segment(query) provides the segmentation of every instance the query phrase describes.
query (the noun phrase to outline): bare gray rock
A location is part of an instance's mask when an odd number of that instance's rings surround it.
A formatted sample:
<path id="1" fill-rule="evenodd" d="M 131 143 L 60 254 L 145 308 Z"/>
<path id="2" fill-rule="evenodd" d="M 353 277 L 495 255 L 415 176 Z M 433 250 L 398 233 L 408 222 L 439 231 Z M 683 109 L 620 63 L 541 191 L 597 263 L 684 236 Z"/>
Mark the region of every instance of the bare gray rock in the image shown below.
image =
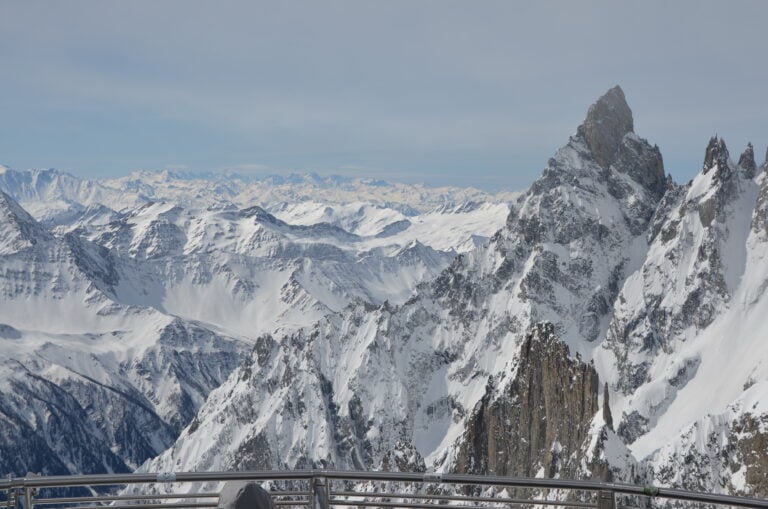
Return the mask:
<path id="1" fill-rule="evenodd" d="M 519 363 L 511 381 L 489 379 L 485 394 L 472 413 L 458 451 L 455 471 L 462 473 L 478 473 L 507 476 L 534 476 L 542 467 L 547 477 L 575 477 L 587 449 L 585 445 L 591 420 L 598 410 L 598 376 L 593 365 L 584 362 L 579 355 L 571 357 L 568 346 L 557 339 L 554 326 L 549 323 L 535 323 L 520 349 Z"/>
<path id="2" fill-rule="evenodd" d="M 615 160 L 623 139 L 627 133 L 633 132 L 633 117 L 622 90 L 618 85 L 609 90 L 594 103 L 589 109 L 585 121 L 578 129 L 577 133 L 583 137 L 591 151 L 594 159 L 601 167 L 607 169 Z"/>
<path id="3" fill-rule="evenodd" d="M 727 168 L 728 164 L 729 152 L 723 139 L 715 136 L 710 139 L 710 140 L 707 146 L 703 166 L 703 173 L 706 173 L 716 166 Z"/>
<path id="4" fill-rule="evenodd" d="M 749 178 L 753 178 L 757 171 L 757 167 L 754 156 L 754 151 L 752 143 L 748 143 L 746 149 L 741 155 L 738 162 L 738 166 L 744 171 L 745 175 Z"/>

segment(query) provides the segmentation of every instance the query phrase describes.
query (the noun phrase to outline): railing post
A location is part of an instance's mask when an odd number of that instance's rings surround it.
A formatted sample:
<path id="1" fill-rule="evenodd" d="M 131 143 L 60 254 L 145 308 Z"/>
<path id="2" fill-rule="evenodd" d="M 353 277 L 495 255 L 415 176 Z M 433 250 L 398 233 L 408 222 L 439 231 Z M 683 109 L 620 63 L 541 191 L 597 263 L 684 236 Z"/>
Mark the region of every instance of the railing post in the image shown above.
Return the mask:
<path id="1" fill-rule="evenodd" d="M 326 477 L 312 477 L 312 505 L 311 509 L 329 509 L 330 505 L 328 485 Z"/>
<path id="2" fill-rule="evenodd" d="M 34 488 L 28 486 L 24 486 L 24 492 L 25 498 L 24 509 L 33 509 L 33 503 L 34 491 L 33 493 Z"/>
<path id="3" fill-rule="evenodd" d="M 599 491 L 598 498 L 597 509 L 616 509 L 616 502 L 615 491 L 611 490 L 604 489 Z"/>

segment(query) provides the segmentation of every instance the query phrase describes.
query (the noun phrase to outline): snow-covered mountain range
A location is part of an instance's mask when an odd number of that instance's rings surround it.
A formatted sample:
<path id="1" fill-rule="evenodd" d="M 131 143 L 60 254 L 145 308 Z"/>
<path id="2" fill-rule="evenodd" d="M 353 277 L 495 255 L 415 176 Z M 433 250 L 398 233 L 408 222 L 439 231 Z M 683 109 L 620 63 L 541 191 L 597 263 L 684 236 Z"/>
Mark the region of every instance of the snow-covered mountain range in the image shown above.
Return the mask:
<path id="1" fill-rule="evenodd" d="M 400 305 L 355 305 L 291 333 L 262 336 L 250 357 L 207 401 L 173 446 L 141 469 L 151 471 L 304 467 L 321 464 L 349 468 L 455 471 L 510 475 L 605 478 L 706 490 L 766 495 L 768 464 L 768 368 L 764 337 L 768 262 L 766 258 L 766 167 L 757 168 L 751 145 L 735 164 L 721 139 L 710 140 L 701 174 L 684 186 L 665 175 L 660 150 L 634 133 L 632 114 L 619 87 L 607 91 L 590 109 L 582 126 L 548 163 L 542 175 L 516 203 L 505 224 L 487 244 L 460 255 L 434 279 L 418 286 L 416 295 Z"/>
<path id="2" fill-rule="evenodd" d="M 0 422 L 0 472 L 111 471 L 139 467 L 146 471 L 299 468 L 313 466 L 616 479 L 711 491 L 768 496 L 768 317 L 768 162 L 757 166 L 751 144 L 734 163 L 722 138 L 709 140 L 701 173 L 686 185 L 677 184 L 665 173 L 660 149 L 634 133 L 633 115 L 620 88 L 614 87 L 589 108 L 584 122 L 548 163 L 541 177 L 523 194 L 492 196 L 475 191 L 441 190 L 312 176 L 250 180 L 234 176 L 197 178 L 168 174 L 140 174 L 112 181 L 85 181 L 59 172 L 2 172 L 0 179 L 0 229 L 0 350 Z"/>
<path id="3" fill-rule="evenodd" d="M 405 302 L 420 281 L 435 277 L 458 254 L 485 242 L 505 221 L 510 205 L 479 192 L 466 191 L 467 196 L 484 198 L 482 202 L 449 203 L 447 190 L 420 191 L 393 184 L 303 176 L 292 179 L 315 199 L 272 203 L 275 215 L 253 202 L 242 208 L 230 200 L 237 195 L 218 191 L 218 181 L 239 188 L 222 175 L 199 178 L 147 173 L 116 182 L 88 181 L 53 170 L 19 172 L 5 168 L 0 175 L 0 419 L 0 472 L 22 474 L 28 471 L 48 473 L 127 471 L 169 447 L 206 398 L 247 356 L 259 335 L 302 328 L 355 302 L 368 306 Z M 396 203 L 319 201 L 347 188 L 365 190 L 372 186 L 388 189 L 390 199 L 402 190 L 405 201 Z M 285 183 L 254 181 L 239 194 L 241 202 L 261 192 L 272 197 Z"/>
<path id="4" fill-rule="evenodd" d="M 229 172 L 196 173 L 165 170 L 160 172 L 138 171 L 122 178 L 94 180 L 85 179 L 54 169 L 19 171 L 0 165 L 0 188 L 20 203 L 37 219 L 48 225 L 66 224 L 90 205 L 103 205 L 117 211 L 129 210 L 151 202 L 166 201 L 188 208 L 200 209 L 228 205 L 243 208 L 258 205 L 274 213 L 285 210 L 286 220 L 301 219 L 297 224 L 305 224 L 309 221 L 333 223 L 346 220 L 351 233 L 367 234 L 357 230 L 356 220 L 366 224 L 361 215 L 373 214 L 371 220 L 387 225 L 387 218 L 400 213 L 402 219 L 443 208 L 459 207 L 471 203 L 509 203 L 519 196 L 517 192 L 489 193 L 472 188 L 441 187 L 437 188 L 416 184 L 393 183 L 369 178 L 355 178 L 336 175 L 324 176 L 313 173 L 260 176 L 256 174 Z"/>

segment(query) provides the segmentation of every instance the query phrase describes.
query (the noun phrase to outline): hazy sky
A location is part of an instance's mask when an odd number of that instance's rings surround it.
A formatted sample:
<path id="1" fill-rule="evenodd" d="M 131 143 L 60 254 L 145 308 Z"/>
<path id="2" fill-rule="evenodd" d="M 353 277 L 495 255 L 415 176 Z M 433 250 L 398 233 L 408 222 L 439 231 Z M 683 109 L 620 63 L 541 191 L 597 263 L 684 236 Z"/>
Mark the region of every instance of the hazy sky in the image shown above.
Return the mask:
<path id="1" fill-rule="evenodd" d="M 614 84 L 621 84 L 634 112 L 636 132 L 661 147 L 667 170 L 681 182 L 699 171 L 708 138 L 716 132 L 725 138 L 734 159 L 751 139 L 761 162 L 768 142 L 768 1 L 498 1 L 235 1 L 42 1 L 0 2 L 0 163 L 16 168 L 57 167 L 85 176 L 116 176 L 138 169 L 186 168 L 192 170 L 313 171 L 515 190 L 527 186 L 540 172 L 555 149 L 565 143 L 595 99 Z"/>

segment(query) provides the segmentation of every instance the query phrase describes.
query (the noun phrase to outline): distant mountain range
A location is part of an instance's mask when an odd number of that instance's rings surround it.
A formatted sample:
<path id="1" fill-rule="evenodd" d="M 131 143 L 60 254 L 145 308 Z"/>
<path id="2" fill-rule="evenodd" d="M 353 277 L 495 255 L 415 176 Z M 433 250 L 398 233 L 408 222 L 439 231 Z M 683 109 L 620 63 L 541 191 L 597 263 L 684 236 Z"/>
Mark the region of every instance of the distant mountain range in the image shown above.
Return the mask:
<path id="1" fill-rule="evenodd" d="M 452 192 L 346 179 L 294 176 L 288 184 L 276 178 L 246 182 L 231 176 L 214 175 L 208 180 L 181 175 L 144 173 L 118 182 L 84 180 L 53 170 L 20 172 L 4 169 L 0 174 L 0 418 L 0 472 L 22 474 L 28 471 L 48 473 L 129 471 L 169 447 L 206 398 L 245 359 L 260 335 L 298 329 L 356 302 L 371 306 L 404 302 L 422 280 L 434 278 L 457 254 L 483 243 L 505 222 L 510 205 L 499 201 L 455 203 L 446 199 Z M 389 206 L 375 202 L 338 203 L 317 201 L 327 195 L 364 192 L 376 187 L 414 199 Z M 272 213 L 251 202 L 242 209 L 231 200 L 247 201 L 246 195 L 279 196 L 286 184 L 302 201 L 275 203 Z M 462 191 L 465 196 L 489 197 L 476 191 Z"/>
<path id="2" fill-rule="evenodd" d="M 51 225 L 65 223 L 89 205 L 101 204 L 117 211 L 132 209 L 149 202 L 168 201 L 187 208 L 202 208 L 229 205 L 241 208 L 258 205 L 270 210 L 310 202 L 327 205 L 342 205 L 348 208 L 351 204 L 358 203 L 391 209 L 408 217 L 446 207 L 454 207 L 468 203 L 501 203 L 513 201 L 520 193 L 514 192 L 501 192 L 493 194 L 471 188 L 432 187 L 416 184 L 393 183 L 369 178 L 354 178 L 335 175 L 323 176 L 313 173 L 262 176 L 231 172 L 211 173 L 197 173 L 170 171 L 139 171 L 122 178 L 95 180 L 83 179 L 68 173 L 53 169 L 19 171 L 0 165 L 0 188 L 21 204 L 39 220 Z"/>

